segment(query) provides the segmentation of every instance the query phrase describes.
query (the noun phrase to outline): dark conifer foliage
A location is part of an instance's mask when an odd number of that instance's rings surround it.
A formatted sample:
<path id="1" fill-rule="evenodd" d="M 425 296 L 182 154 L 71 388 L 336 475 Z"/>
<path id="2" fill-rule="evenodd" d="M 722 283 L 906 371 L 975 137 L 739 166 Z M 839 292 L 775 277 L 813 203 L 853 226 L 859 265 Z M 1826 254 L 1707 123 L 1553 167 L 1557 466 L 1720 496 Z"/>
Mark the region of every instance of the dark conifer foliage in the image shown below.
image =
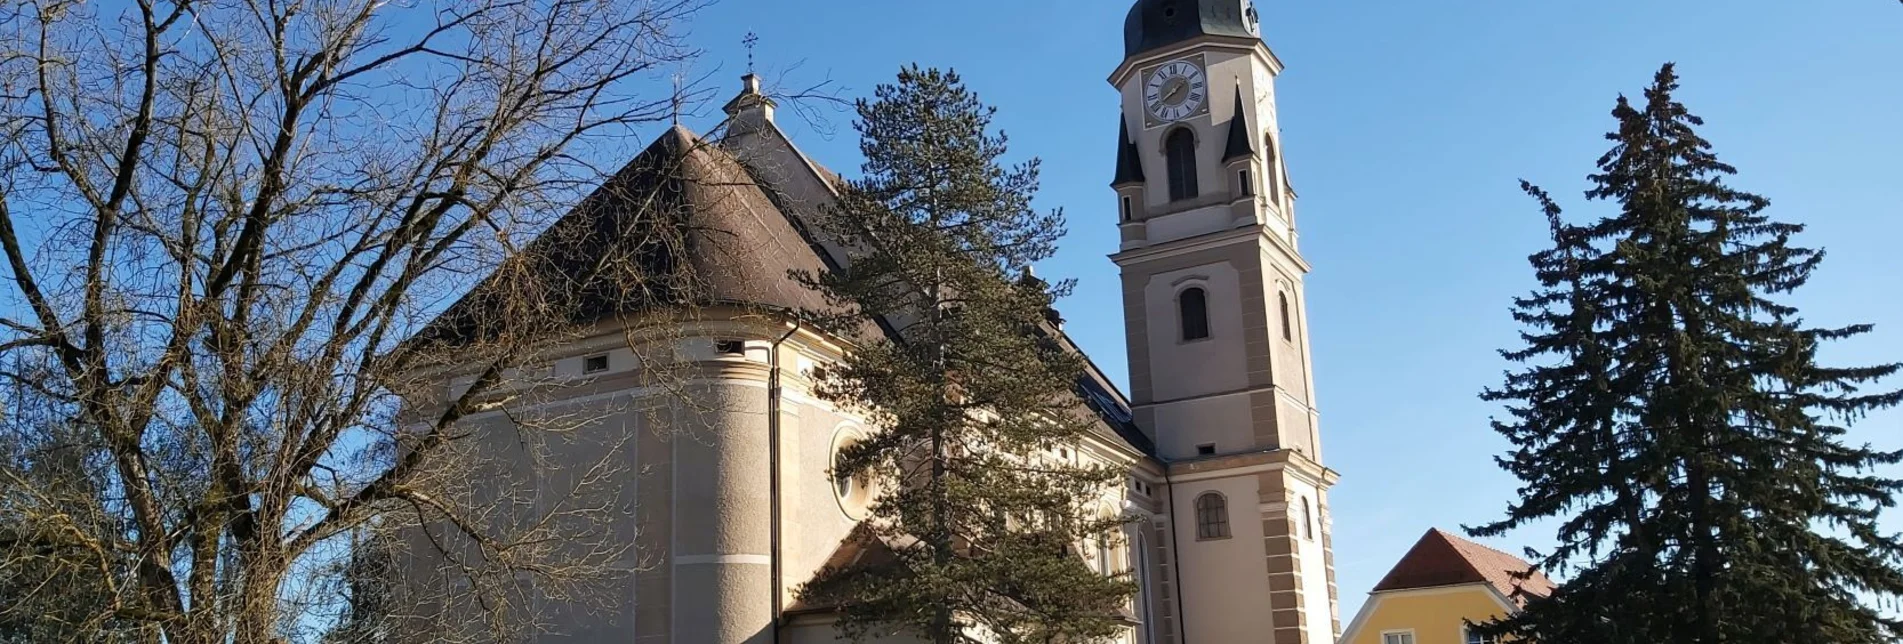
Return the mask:
<path id="1" fill-rule="evenodd" d="M 1080 413 L 1074 389 L 1083 368 L 1081 358 L 1054 341 L 1045 313 L 1066 288 L 1029 277 L 1030 264 L 1051 255 L 1063 230 L 1062 213 L 1037 211 L 1030 204 L 1038 185 L 1038 164 L 1001 165 L 1007 141 L 989 130 L 993 109 L 982 104 L 955 73 L 913 67 L 857 105 L 865 178 L 850 182 L 820 223 L 851 256 L 850 266 L 821 275 L 798 275 L 848 314 L 827 320 L 835 330 L 859 329 L 858 344 L 844 361 L 818 374 L 822 397 L 867 414 L 873 433 L 844 451 L 834 476 L 868 477 L 880 492 L 859 534 L 869 555 L 823 572 L 800 592 L 807 603 L 839 607 L 843 632 L 855 638 L 902 632 L 935 642 L 964 642 L 985 632 L 1003 642 L 1096 641 L 1121 629 L 1120 614 L 1134 588 L 1126 576 L 1086 566 L 1084 544 L 1118 537 L 1120 511 L 1103 503 L 1120 479 L 1119 471 L 1070 459 L 1095 419 Z M 867 332 L 866 318 L 885 322 L 885 333 Z"/>
<path id="2" fill-rule="evenodd" d="M 1804 285 L 1825 254 L 1793 244 L 1803 227 L 1767 217 L 1768 200 L 1727 184 L 1735 173 L 1694 130 L 1703 122 L 1672 97 L 1679 80 L 1670 64 L 1661 69 L 1641 106 L 1620 98 L 1612 114 L 1619 123 L 1585 197 L 1617 206 L 1614 214 L 1571 224 L 1543 190 L 1524 184 L 1551 222 L 1553 246 L 1530 258 L 1541 287 L 1514 302 L 1525 346 L 1502 354 L 1522 366 L 1483 398 L 1507 403 L 1509 415 L 1493 424 L 1515 446 L 1499 463 L 1524 483 L 1502 521 L 1470 530 L 1478 536 L 1496 535 L 1539 519 L 1559 518 L 1558 546 L 1537 564 L 1569 578 L 1559 593 L 1488 630 L 1548 644 L 1686 643 L 1691 644 L 1871 644 L 1896 641 L 1901 624 L 1873 606 L 1903 593 L 1903 543 L 1877 523 L 1903 484 L 1887 474 L 1903 455 L 1846 443 L 1845 429 L 1871 411 L 1903 402 L 1886 381 L 1900 365 L 1837 367 L 1819 362 L 1820 345 L 1871 331 L 1870 326 L 1814 327 L 1779 299 Z"/>

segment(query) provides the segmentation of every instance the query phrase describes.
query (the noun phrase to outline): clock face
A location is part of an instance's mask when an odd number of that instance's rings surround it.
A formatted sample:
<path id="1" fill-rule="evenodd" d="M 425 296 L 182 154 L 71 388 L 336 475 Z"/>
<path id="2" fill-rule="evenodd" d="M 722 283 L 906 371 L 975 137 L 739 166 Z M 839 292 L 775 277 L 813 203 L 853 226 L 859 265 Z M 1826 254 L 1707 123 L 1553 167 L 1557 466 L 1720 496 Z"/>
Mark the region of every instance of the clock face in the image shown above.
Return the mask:
<path id="1" fill-rule="evenodd" d="M 1205 75 L 1200 65 L 1190 60 L 1180 60 L 1167 63 L 1151 71 L 1144 83 L 1144 97 L 1149 113 L 1156 119 L 1167 122 L 1174 122 L 1198 113 L 1207 101 L 1208 93 Z"/>

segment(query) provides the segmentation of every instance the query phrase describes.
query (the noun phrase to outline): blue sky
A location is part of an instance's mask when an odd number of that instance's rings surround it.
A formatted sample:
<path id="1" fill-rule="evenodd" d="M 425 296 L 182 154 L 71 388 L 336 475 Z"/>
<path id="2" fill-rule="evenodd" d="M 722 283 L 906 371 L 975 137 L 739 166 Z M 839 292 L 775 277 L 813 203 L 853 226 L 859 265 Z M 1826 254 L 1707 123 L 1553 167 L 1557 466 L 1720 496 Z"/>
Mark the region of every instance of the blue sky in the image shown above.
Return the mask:
<path id="1" fill-rule="evenodd" d="M 1902 178 L 1894 154 L 1903 149 L 1903 8 L 1891 0 L 1603 0 L 1595 2 L 1363 0 L 1259 1 L 1266 41 L 1288 66 L 1278 85 L 1286 155 L 1298 193 L 1302 249 L 1315 268 L 1307 288 L 1325 456 L 1344 478 L 1330 497 L 1344 622 L 1387 568 L 1431 525 L 1451 529 L 1494 519 L 1514 494 L 1515 482 L 1491 463 L 1507 445 L 1486 426 L 1494 407 L 1476 399 L 1508 366 L 1493 353 L 1517 342 L 1508 300 L 1533 286 L 1524 258 L 1543 244 L 1544 223 L 1514 182 L 1522 177 L 1548 187 L 1577 216 L 1595 211 L 1578 198 L 1611 124 L 1608 112 L 1617 93 L 1638 94 L 1662 62 L 1680 62 L 1683 101 L 1709 122 L 1703 133 L 1741 173 L 1736 185 L 1769 196 L 1774 217 L 1811 226 L 1800 241 L 1830 251 L 1811 286 L 1791 299 L 1817 324 L 1876 323 L 1877 333 L 1829 349 L 1832 360 L 1867 362 L 1903 360 Z M 710 54 L 693 73 L 710 74 L 723 101 L 746 66 L 740 38 L 755 30 L 761 72 L 784 72 L 789 86 L 832 78 L 848 96 L 864 95 L 906 63 L 955 68 L 999 113 L 996 124 L 1011 135 L 1013 155 L 1044 160 L 1043 206 L 1066 208 L 1071 232 L 1040 274 L 1079 278 L 1077 294 L 1061 304 L 1073 336 L 1121 383 L 1126 379 L 1116 268 L 1105 258 L 1116 246 L 1111 178 L 1117 96 L 1104 79 L 1121 59 L 1121 25 L 1129 0 L 965 0 L 958 2 L 723 0 L 695 22 L 693 40 Z M 824 163 L 852 175 L 859 163 L 848 113 L 831 113 L 832 136 L 783 116 L 796 141 Z M 1857 438 L 1896 448 L 1903 413 L 1878 413 L 1859 426 Z M 1547 543 L 1543 526 L 1488 542 L 1509 551 Z M 717 121 L 710 114 L 689 123 L 703 130 Z"/>

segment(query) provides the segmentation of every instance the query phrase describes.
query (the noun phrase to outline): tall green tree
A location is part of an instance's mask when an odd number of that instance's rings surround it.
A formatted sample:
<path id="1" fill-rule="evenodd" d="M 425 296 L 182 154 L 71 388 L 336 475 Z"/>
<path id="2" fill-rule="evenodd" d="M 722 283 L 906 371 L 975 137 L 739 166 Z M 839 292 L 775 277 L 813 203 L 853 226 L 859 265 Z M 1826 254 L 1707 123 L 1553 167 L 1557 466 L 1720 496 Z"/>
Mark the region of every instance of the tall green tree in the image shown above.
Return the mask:
<path id="1" fill-rule="evenodd" d="M 1135 589 L 1125 576 L 1104 574 L 1085 565 L 1081 546 L 1116 534 L 1121 518 L 1098 505 L 1121 476 L 1115 469 L 1057 458 L 1074 450 L 1093 420 L 1077 413 L 1075 390 L 1082 360 L 1053 341 L 1045 314 L 1067 287 L 1027 277 L 1030 264 L 1051 255 L 1063 230 L 1062 212 L 1033 209 L 1039 164 L 1002 165 L 1007 139 L 989 130 L 993 113 L 952 73 L 912 66 L 857 105 L 864 178 L 850 182 L 820 222 L 852 255 L 850 267 L 820 275 L 798 276 L 846 313 L 829 319 L 836 329 L 864 328 L 863 319 L 881 320 L 885 331 L 861 335 L 858 348 L 843 362 L 820 373 L 821 396 L 867 414 L 875 432 L 844 451 L 834 474 L 870 480 L 879 493 L 861 533 L 869 545 L 892 553 L 823 572 L 801 590 L 805 600 L 840 606 L 842 630 L 850 637 L 906 632 L 939 643 L 975 641 L 981 632 L 1006 642 L 1086 641 L 1118 632 L 1118 613 Z"/>
<path id="2" fill-rule="evenodd" d="M 1903 403 L 1903 393 L 1883 386 L 1900 365 L 1837 367 L 1819 362 L 1822 344 L 1867 333 L 1871 326 L 1813 327 L 1779 298 L 1804 285 L 1825 254 L 1792 244 L 1804 227 L 1770 219 L 1767 200 L 1726 183 L 1735 173 L 1694 130 L 1703 122 L 1672 97 L 1679 79 L 1669 63 L 1659 71 L 1641 106 L 1618 99 L 1612 149 L 1601 158 L 1586 199 L 1616 204 L 1617 212 L 1585 223 L 1568 223 L 1547 193 L 1526 184 L 1549 218 L 1555 244 L 1530 258 L 1541 287 L 1515 303 L 1515 317 L 1525 325 L 1524 346 L 1503 354 L 1524 366 L 1482 397 L 1507 403 L 1509 415 L 1493 424 L 1516 448 L 1499 461 L 1524 483 L 1504 520 L 1471 530 L 1487 537 L 1545 518 L 1560 518 L 1556 548 L 1539 559 L 1542 567 L 1572 574 L 1561 591 L 1490 630 L 1550 644 L 1643 642 L 1870 644 L 1895 641 L 1903 624 L 1873 607 L 1872 601 L 1903 594 L 1903 543 L 1877 524 L 1903 483 L 1882 473 L 1903 455 L 1846 443 L 1847 427 L 1873 410 Z"/>

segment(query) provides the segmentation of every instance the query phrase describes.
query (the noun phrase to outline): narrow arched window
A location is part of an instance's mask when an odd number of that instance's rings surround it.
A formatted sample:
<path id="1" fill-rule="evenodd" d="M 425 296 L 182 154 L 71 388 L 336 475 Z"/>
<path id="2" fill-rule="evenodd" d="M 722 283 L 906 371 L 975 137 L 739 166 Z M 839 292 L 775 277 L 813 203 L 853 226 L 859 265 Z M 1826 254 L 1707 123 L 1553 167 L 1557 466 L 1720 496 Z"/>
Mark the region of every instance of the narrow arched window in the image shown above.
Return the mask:
<path id="1" fill-rule="evenodd" d="M 1197 534 L 1199 540 L 1216 539 L 1225 539 L 1231 537 L 1225 499 L 1221 494 L 1214 492 L 1203 493 L 1195 500 L 1195 507 L 1197 522 Z"/>
<path id="2" fill-rule="evenodd" d="M 1179 128 L 1170 133 L 1165 141 L 1169 194 L 1172 201 L 1194 198 L 1198 195 L 1197 174 L 1195 154 L 1196 146 L 1194 135 L 1188 128 Z"/>
<path id="3" fill-rule="evenodd" d="M 1181 292 L 1178 298 L 1181 334 L 1184 341 L 1200 340 L 1210 337 L 1207 308 L 1206 291 L 1201 288 L 1190 288 Z"/>
<path id="4" fill-rule="evenodd" d="M 1310 502 L 1305 496 L 1301 500 L 1301 519 L 1303 523 L 1304 538 L 1310 540 L 1314 540 L 1314 525 Z"/>
<path id="5" fill-rule="evenodd" d="M 1279 205 L 1281 197 L 1281 179 L 1282 175 L 1278 168 L 1278 153 L 1273 134 L 1264 134 L 1264 171 L 1268 180 L 1268 195 L 1272 203 Z"/>
<path id="6" fill-rule="evenodd" d="M 1292 342 L 1293 338 L 1292 322 L 1289 299 L 1285 292 L 1278 292 L 1278 302 L 1282 334 L 1285 340 Z"/>

